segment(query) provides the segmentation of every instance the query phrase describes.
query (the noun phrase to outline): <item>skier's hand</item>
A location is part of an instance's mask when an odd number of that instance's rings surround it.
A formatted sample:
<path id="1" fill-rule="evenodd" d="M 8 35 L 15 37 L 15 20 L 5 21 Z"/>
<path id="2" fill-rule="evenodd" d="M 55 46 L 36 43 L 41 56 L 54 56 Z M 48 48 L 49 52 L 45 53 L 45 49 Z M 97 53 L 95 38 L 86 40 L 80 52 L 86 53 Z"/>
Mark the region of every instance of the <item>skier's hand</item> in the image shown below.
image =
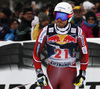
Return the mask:
<path id="1" fill-rule="evenodd" d="M 37 78 L 37 85 L 40 86 L 47 86 L 47 79 L 45 75 L 39 75 L 41 76 Z"/>
<path id="2" fill-rule="evenodd" d="M 80 87 L 84 87 L 84 83 L 86 72 L 82 70 L 80 70 L 80 74 L 76 77 L 73 83 L 74 85 Z"/>
<path id="3" fill-rule="evenodd" d="M 40 86 L 47 86 L 47 79 L 45 75 L 44 76 L 43 72 L 41 68 L 36 70 L 37 76 L 37 85 Z"/>

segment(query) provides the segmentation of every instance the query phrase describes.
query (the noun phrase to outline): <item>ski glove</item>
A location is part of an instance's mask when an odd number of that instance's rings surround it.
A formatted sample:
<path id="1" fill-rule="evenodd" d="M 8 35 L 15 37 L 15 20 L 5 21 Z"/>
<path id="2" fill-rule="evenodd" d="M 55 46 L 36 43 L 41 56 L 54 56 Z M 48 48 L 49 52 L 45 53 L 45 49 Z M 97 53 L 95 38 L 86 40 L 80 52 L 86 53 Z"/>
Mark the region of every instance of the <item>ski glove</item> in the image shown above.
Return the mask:
<path id="1" fill-rule="evenodd" d="M 43 73 L 42 69 L 40 68 L 36 70 L 37 76 L 37 85 L 40 86 L 47 86 L 47 79 L 45 75 Z"/>
<path id="2" fill-rule="evenodd" d="M 84 87 L 84 83 L 86 72 L 82 70 L 81 69 L 79 74 L 75 79 L 73 83 L 74 85 L 79 87 L 81 87 L 79 88 Z"/>

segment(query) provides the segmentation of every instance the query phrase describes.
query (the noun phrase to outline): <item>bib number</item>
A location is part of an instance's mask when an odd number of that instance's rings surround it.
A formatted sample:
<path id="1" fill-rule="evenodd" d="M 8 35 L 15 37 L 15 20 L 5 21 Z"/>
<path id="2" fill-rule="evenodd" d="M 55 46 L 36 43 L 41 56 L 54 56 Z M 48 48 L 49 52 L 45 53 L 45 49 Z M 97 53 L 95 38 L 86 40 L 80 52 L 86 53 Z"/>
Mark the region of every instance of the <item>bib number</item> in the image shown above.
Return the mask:
<path id="1" fill-rule="evenodd" d="M 55 49 L 56 55 L 53 57 L 58 58 L 66 58 L 64 59 L 68 58 L 68 49 L 60 50 L 62 49 Z"/>

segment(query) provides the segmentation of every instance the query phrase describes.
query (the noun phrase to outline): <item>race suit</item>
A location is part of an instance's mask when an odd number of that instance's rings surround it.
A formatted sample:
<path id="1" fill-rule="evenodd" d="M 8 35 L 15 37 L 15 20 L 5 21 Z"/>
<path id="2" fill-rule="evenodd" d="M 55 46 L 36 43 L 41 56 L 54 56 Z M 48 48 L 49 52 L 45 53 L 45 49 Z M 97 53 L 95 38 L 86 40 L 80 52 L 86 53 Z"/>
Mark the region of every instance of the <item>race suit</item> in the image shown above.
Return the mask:
<path id="1" fill-rule="evenodd" d="M 48 64 L 46 74 L 46 76 L 48 80 L 48 84 L 47 86 L 43 86 L 43 89 L 75 89 L 75 86 L 73 84 L 74 79 L 75 79 L 77 74 L 76 65 L 76 50 L 78 45 L 79 47 L 81 52 L 80 65 L 80 69 L 85 71 L 87 67 L 88 63 L 88 51 L 86 39 L 83 32 L 81 28 L 74 25 L 70 23 L 68 25 L 66 28 L 66 31 L 62 32 L 64 34 L 60 34 L 59 29 L 57 27 L 56 23 L 47 26 L 43 28 L 38 37 L 34 48 L 33 58 L 33 62 L 35 67 L 35 69 L 41 68 L 41 61 L 40 54 L 45 44 L 46 44 L 47 48 L 48 56 Z"/>

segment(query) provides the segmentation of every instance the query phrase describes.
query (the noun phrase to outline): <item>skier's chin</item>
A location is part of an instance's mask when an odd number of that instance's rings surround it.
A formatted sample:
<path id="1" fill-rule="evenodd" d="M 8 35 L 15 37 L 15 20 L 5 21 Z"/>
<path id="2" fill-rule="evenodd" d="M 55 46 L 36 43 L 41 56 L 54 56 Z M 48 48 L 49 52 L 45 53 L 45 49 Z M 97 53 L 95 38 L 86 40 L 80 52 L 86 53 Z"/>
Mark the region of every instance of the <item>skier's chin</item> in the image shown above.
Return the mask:
<path id="1" fill-rule="evenodd" d="M 64 26 L 65 25 L 61 23 L 57 23 L 57 25 L 59 28 L 63 28 Z"/>

